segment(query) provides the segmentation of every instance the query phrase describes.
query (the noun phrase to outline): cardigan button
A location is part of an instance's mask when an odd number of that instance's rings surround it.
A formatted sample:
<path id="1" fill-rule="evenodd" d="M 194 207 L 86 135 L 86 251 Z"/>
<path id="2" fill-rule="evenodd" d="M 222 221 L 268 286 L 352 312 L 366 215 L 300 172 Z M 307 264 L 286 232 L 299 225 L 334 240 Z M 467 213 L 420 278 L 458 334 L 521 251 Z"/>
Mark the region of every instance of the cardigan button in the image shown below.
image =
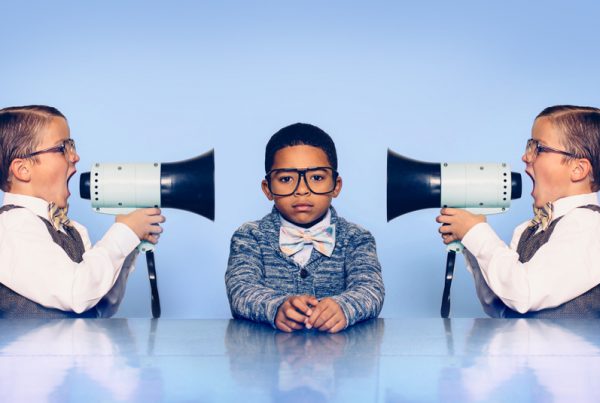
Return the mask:
<path id="1" fill-rule="evenodd" d="M 304 279 L 307 277 L 308 277 L 309 273 L 306 269 L 301 269 L 300 273 L 300 277 Z"/>

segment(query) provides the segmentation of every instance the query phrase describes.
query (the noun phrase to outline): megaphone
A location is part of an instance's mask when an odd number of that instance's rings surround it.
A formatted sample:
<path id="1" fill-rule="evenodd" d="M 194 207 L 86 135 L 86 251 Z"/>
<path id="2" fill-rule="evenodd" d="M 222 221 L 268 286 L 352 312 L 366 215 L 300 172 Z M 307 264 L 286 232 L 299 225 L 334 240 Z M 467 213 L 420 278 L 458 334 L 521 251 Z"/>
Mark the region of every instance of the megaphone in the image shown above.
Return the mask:
<path id="1" fill-rule="evenodd" d="M 401 215 L 421 209 L 446 207 L 463 208 L 475 214 L 493 214 L 505 212 L 509 209 L 511 200 L 521 198 L 522 182 L 520 173 L 511 172 L 509 165 L 505 163 L 435 163 L 419 161 L 402 156 L 388 149 L 387 164 L 387 220 L 389 221 Z M 448 246 L 448 254 L 445 285 L 440 316 L 447 318 L 450 310 L 450 286 L 452 282 L 455 254 L 463 249 L 460 242 L 454 242 Z"/>
<path id="2" fill-rule="evenodd" d="M 80 197 L 92 201 L 92 207 L 96 212 L 108 214 L 127 214 L 135 209 L 152 207 L 173 208 L 187 211 L 198 214 L 214 221 L 215 210 L 214 197 L 214 149 L 201 155 L 184 161 L 168 163 L 94 163 L 90 172 L 82 173 L 80 177 Z M 145 252 L 146 256 L 151 287 L 152 309 L 153 317 L 158 318 L 161 312 L 153 253 L 154 246 L 148 242 L 142 242 L 138 248 L 141 252 Z"/>

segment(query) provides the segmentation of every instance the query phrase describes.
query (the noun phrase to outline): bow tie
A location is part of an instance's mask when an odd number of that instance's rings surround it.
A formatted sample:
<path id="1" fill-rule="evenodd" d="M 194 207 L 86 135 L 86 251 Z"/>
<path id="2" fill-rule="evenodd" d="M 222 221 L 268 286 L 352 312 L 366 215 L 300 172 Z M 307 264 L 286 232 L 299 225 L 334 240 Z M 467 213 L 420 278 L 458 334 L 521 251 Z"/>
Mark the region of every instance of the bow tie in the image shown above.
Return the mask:
<path id="1" fill-rule="evenodd" d="M 553 214 L 553 206 L 550 201 L 540 208 L 534 206 L 534 211 L 535 217 L 530 221 L 529 227 L 533 227 L 540 226 L 541 230 L 545 231 L 551 223 Z"/>
<path id="2" fill-rule="evenodd" d="M 315 249 L 322 254 L 330 258 L 335 245 L 335 224 L 331 224 L 331 225 L 316 229 L 312 231 L 282 226 L 280 229 L 280 233 L 279 242 L 280 248 L 285 255 L 291 256 L 303 249 L 305 244 L 312 244 Z"/>
<path id="3" fill-rule="evenodd" d="M 62 226 L 72 226 L 70 220 L 67 216 L 68 206 L 63 208 L 58 207 L 53 201 L 48 206 L 48 217 L 54 228 L 59 231 Z"/>

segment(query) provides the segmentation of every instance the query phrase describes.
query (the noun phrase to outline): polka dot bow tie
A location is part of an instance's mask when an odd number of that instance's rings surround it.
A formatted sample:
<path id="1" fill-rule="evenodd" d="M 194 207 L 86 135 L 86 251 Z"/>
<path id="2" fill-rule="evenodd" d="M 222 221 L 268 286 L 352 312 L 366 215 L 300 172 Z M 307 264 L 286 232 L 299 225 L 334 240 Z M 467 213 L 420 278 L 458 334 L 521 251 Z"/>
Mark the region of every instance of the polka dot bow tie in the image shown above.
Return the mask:
<path id="1" fill-rule="evenodd" d="M 70 219 L 67 217 L 68 207 L 62 208 L 58 207 L 53 201 L 48 206 L 48 217 L 54 228 L 58 231 L 60 230 L 62 226 L 71 226 Z"/>
<path id="2" fill-rule="evenodd" d="M 280 235 L 279 242 L 280 248 L 285 255 L 291 256 L 303 249 L 305 244 L 312 244 L 315 249 L 322 254 L 328 257 L 332 255 L 335 244 L 335 223 L 328 226 L 316 229 L 312 231 L 282 226 L 280 229 Z"/>
<path id="3" fill-rule="evenodd" d="M 553 214 L 553 206 L 550 201 L 543 206 L 539 208 L 534 206 L 534 211 L 535 217 L 530 221 L 529 227 L 534 227 L 541 226 L 541 230 L 545 231 L 551 223 Z"/>

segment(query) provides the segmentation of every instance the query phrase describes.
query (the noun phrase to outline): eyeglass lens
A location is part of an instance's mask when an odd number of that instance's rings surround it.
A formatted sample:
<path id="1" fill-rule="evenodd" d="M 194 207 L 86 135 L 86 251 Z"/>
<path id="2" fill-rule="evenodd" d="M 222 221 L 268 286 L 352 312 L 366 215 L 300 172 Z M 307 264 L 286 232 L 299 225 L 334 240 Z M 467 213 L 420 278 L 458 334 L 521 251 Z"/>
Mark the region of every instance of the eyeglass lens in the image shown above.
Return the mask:
<path id="1" fill-rule="evenodd" d="M 332 169 L 326 168 L 318 168 L 299 171 L 281 170 L 272 172 L 270 178 L 271 193 L 278 195 L 292 195 L 297 189 L 302 176 L 304 176 L 305 183 L 311 192 L 317 194 L 328 193 L 332 191 L 335 187 L 334 173 Z"/>

